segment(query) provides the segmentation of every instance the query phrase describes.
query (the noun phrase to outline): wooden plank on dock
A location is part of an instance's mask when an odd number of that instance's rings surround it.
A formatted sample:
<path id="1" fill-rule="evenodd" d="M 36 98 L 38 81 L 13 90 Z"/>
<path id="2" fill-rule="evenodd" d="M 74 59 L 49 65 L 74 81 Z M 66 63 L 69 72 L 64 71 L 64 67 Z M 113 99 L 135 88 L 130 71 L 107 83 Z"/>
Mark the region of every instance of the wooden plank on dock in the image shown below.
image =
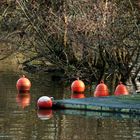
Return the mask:
<path id="1" fill-rule="evenodd" d="M 68 109 L 74 109 L 91 110 L 105 112 L 118 112 L 123 113 L 136 114 L 140 114 L 140 96 L 139 94 L 135 94 L 135 95 L 116 96 L 100 97 L 94 97 L 78 99 L 70 99 L 58 100 L 54 100 L 53 108 Z"/>

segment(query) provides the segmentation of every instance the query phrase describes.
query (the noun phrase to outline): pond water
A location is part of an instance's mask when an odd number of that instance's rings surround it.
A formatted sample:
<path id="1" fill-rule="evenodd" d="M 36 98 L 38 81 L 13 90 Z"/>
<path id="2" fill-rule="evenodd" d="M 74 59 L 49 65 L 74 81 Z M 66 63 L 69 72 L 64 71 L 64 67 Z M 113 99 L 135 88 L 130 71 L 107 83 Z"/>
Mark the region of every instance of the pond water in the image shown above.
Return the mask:
<path id="1" fill-rule="evenodd" d="M 64 87 L 62 83 L 54 81 L 53 83 L 50 79 L 50 76 L 46 75 L 35 75 L 37 76 L 28 75 L 32 83 L 31 92 L 25 96 L 20 96 L 17 91 L 15 86 L 17 81 L 19 77 L 19 73 L 7 72 L 0 72 L 0 139 L 5 140 L 113 140 L 140 140 L 140 116 L 132 116 L 121 114 L 116 114 L 104 113 L 89 111 L 67 110 L 50 110 L 38 111 L 36 107 L 36 102 L 39 97 L 44 95 L 48 96 L 52 96 L 56 99 L 70 98 L 70 92 L 69 88 Z M 86 96 L 92 96 L 88 92 Z"/>

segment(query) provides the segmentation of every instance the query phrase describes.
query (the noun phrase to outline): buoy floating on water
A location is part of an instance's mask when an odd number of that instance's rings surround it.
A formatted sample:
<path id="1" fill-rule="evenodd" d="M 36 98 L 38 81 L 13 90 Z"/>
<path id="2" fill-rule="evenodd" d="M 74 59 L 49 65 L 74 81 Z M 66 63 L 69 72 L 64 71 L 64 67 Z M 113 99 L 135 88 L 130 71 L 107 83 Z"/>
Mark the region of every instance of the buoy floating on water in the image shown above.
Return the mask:
<path id="1" fill-rule="evenodd" d="M 44 96 L 43 96 L 39 98 L 37 102 L 37 105 L 38 109 L 48 109 L 52 108 L 52 103 L 53 105 L 52 101 L 52 97 Z"/>
<path id="2" fill-rule="evenodd" d="M 105 96 L 109 96 L 109 93 L 108 88 L 106 84 L 105 85 L 103 80 L 99 83 L 101 84 L 98 84 L 96 88 L 94 93 L 94 97 L 100 97 Z"/>
<path id="3" fill-rule="evenodd" d="M 116 88 L 114 93 L 116 96 L 121 95 L 128 95 L 129 93 L 125 85 L 123 84 L 121 83 L 123 82 L 119 82 L 119 84 Z"/>
<path id="4" fill-rule="evenodd" d="M 83 81 L 78 79 L 74 81 L 73 81 L 71 85 L 71 88 L 72 92 L 76 93 L 80 93 L 85 91 L 85 85 Z"/>
<path id="5" fill-rule="evenodd" d="M 26 91 L 30 91 L 31 83 L 28 78 L 24 77 L 26 76 L 24 75 L 17 81 L 16 86 L 18 91 L 24 91 L 22 92 Z"/>

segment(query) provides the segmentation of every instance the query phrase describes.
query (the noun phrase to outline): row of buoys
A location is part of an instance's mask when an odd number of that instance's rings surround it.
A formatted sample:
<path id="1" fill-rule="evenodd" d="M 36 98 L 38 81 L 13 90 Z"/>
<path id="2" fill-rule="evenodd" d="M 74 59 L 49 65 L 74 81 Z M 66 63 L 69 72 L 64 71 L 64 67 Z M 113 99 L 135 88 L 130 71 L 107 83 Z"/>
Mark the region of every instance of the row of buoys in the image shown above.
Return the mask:
<path id="1" fill-rule="evenodd" d="M 18 91 L 18 93 L 16 97 L 16 101 L 20 107 L 21 106 L 23 108 L 27 107 L 28 106 L 29 106 L 31 99 L 30 93 L 31 83 L 29 79 L 23 75 L 17 82 L 16 85 L 16 87 Z M 43 96 L 39 98 L 37 102 L 37 108 L 38 106 L 37 114 L 38 118 L 40 118 L 42 120 L 47 120 L 51 118 L 52 118 L 53 114 L 52 108 L 51 110 L 53 104 L 52 99 L 52 97 L 44 96 Z"/>
<path id="2" fill-rule="evenodd" d="M 85 90 L 85 85 L 83 81 L 78 79 L 74 81 L 73 81 L 71 85 L 71 92 L 72 90 L 71 98 L 85 98 L 84 92 Z M 29 92 L 31 87 L 31 83 L 30 80 L 23 75 L 17 82 L 16 85 L 18 91 L 21 92 L 25 93 Z M 109 96 L 109 91 L 107 85 L 102 81 L 97 85 L 93 96 L 96 97 Z M 42 109 L 47 108 L 47 109 L 52 108 L 53 104 L 52 97 L 44 96 L 43 96 L 38 99 L 37 104 L 38 109 Z M 115 95 L 127 95 L 129 94 L 127 89 L 125 85 L 121 84 L 123 83 L 121 81 L 116 88 L 114 94 Z M 27 106 L 30 101 L 30 94 L 26 94 L 24 95 L 18 94 L 17 98 L 17 102 L 21 102 L 20 99 L 20 98 L 24 99 L 24 98 L 26 99 L 22 101 L 22 103 L 23 109 L 26 104 Z"/>
<path id="3" fill-rule="evenodd" d="M 109 96 L 109 91 L 107 86 L 104 82 L 103 79 L 100 83 L 100 84 L 97 85 L 93 96 L 96 97 Z M 76 80 L 72 83 L 71 88 L 72 91 L 74 95 L 78 97 L 78 95 L 76 95 L 76 93 L 81 95 L 81 93 L 85 91 L 85 86 L 84 82 L 78 79 L 79 80 Z M 119 82 L 119 83 L 115 90 L 114 95 L 118 96 L 119 95 L 128 95 L 129 93 L 125 85 L 123 84 L 121 83 L 123 82 Z M 83 95 L 82 97 L 84 97 Z"/>

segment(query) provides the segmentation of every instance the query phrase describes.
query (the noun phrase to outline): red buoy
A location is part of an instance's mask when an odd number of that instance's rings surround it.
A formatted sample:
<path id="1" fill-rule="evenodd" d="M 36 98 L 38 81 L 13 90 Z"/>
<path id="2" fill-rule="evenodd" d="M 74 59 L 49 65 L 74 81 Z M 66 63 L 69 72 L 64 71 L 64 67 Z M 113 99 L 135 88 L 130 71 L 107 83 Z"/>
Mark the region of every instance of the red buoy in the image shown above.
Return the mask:
<path id="1" fill-rule="evenodd" d="M 116 88 L 114 93 L 116 96 L 121 95 L 128 95 L 129 93 L 125 85 L 121 84 L 123 83 L 121 81 Z"/>
<path id="2" fill-rule="evenodd" d="M 85 97 L 84 93 L 72 93 L 71 95 L 71 99 L 76 98 L 85 98 Z"/>
<path id="3" fill-rule="evenodd" d="M 20 94 L 19 92 L 16 97 L 16 100 L 19 106 L 22 106 L 20 107 L 24 108 L 30 105 L 30 99 L 31 101 L 30 93 Z"/>
<path id="4" fill-rule="evenodd" d="M 85 91 L 85 85 L 83 81 L 78 79 L 74 81 L 73 82 L 71 85 L 71 89 L 73 92 L 80 93 Z"/>
<path id="5" fill-rule="evenodd" d="M 48 110 L 38 110 L 37 113 L 38 118 L 40 118 L 42 120 L 47 120 L 53 117 L 53 111 L 50 109 L 46 109 Z"/>
<path id="6" fill-rule="evenodd" d="M 37 105 L 39 109 L 43 109 L 52 108 L 52 101 L 50 97 L 46 96 L 43 96 L 39 98 L 37 102 Z"/>
<path id="7" fill-rule="evenodd" d="M 105 82 L 101 81 L 100 84 L 98 84 L 95 90 L 94 95 L 95 97 L 108 96 L 109 96 L 108 87 L 103 83 Z"/>
<path id="8" fill-rule="evenodd" d="M 30 83 L 29 79 L 27 79 L 24 75 L 17 81 L 16 86 L 18 91 L 29 91 L 31 86 L 31 81 Z"/>

